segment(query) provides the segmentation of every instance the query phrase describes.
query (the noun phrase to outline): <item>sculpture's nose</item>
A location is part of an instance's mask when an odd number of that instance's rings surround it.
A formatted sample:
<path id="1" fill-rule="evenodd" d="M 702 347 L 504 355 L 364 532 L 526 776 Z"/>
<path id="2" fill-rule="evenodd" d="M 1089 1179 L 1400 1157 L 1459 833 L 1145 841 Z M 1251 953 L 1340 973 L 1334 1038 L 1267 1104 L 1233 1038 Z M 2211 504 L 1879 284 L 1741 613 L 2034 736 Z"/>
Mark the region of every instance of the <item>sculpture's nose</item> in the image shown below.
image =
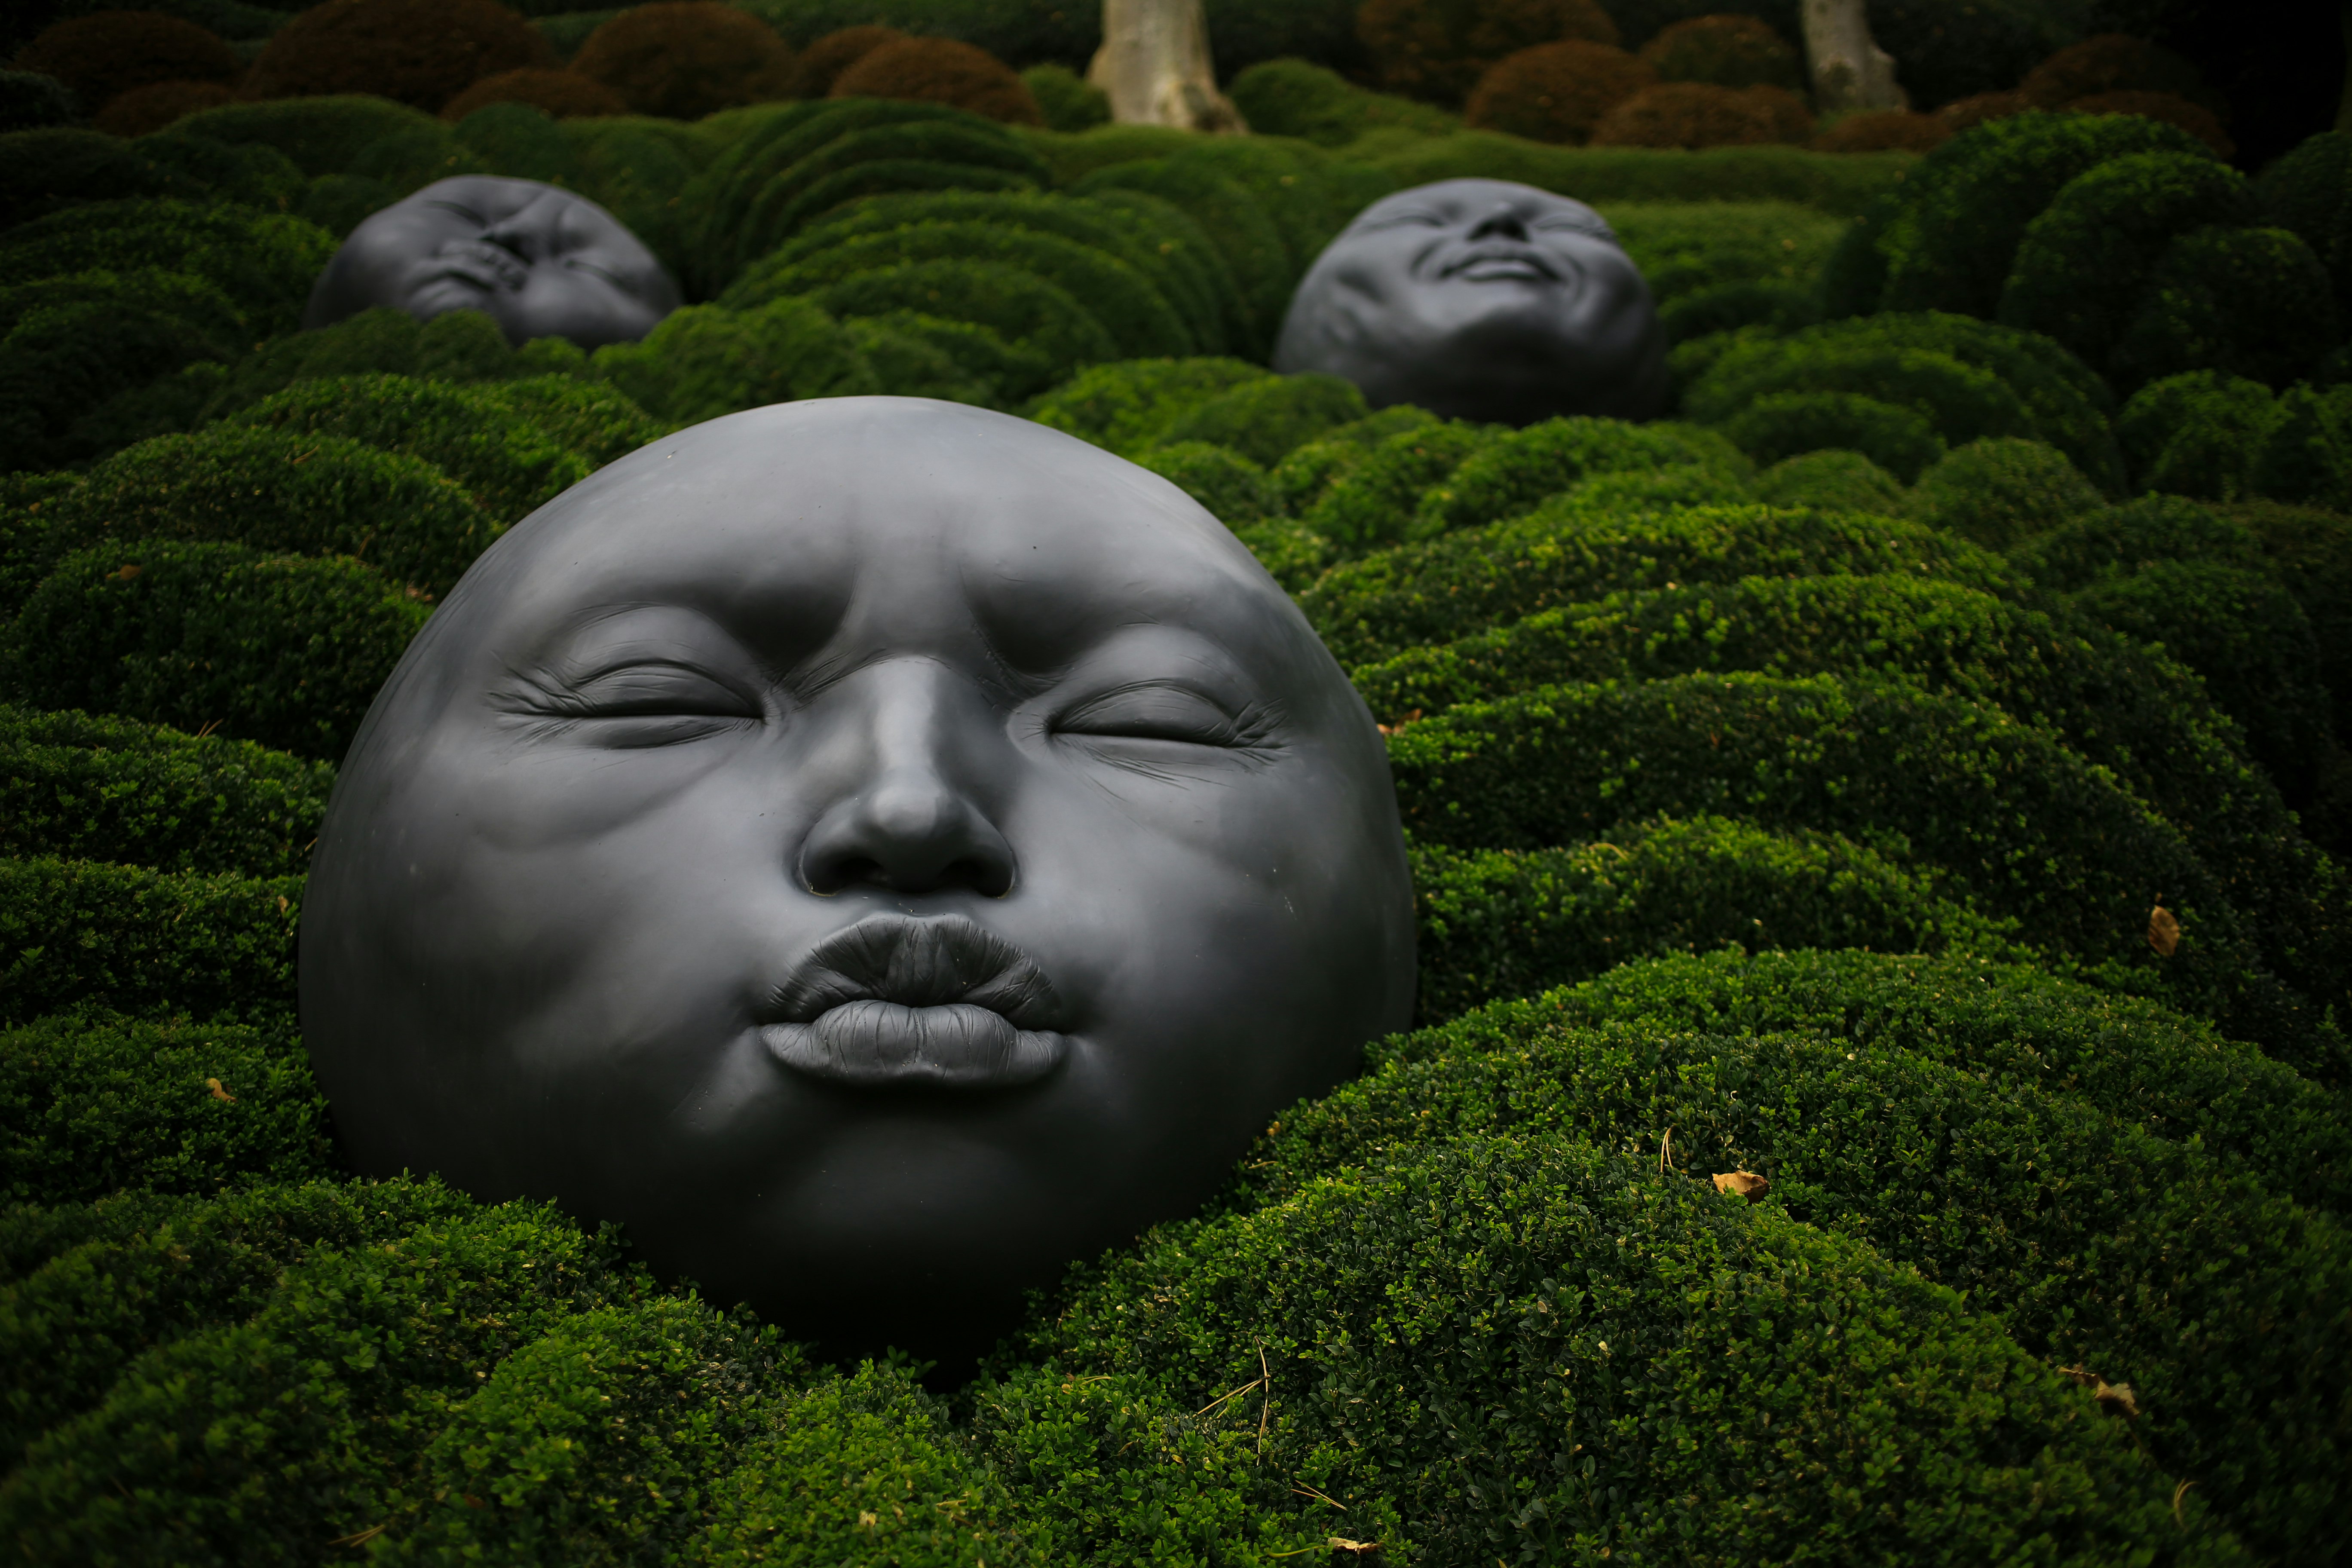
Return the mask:
<path id="1" fill-rule="evenodd" d="M 543 259 L 548 248 L 555 202 L 551 193 L 533 198 L 519 209 L 487 227 L 482 238 L 531 263 Z"/>
<path id="2" fill-rule="evenodd" d="M 801 879 L 813 892 L 830 895 L 861 884 L 908 894 L 966 889 L 993 899 L 1010 891 L 1016 870 L 1013 850 L 974 795 L 974 761 L 988 742 L 981 729 L 994 727 L 984 701 L 940 667 L 923 660 L 880 666 L 860 682 L 863 731 L 849 786 L 824 811 L 803 843 L 800 858 Z"/>
<path id="3" fill-rule="evenodd" d="M 1476 223 L 1470 231 L 1470 238 L 1475 239 L 1496 237 L 1523 241 L 1528 239 L 1528 232 L 1524 219 L 1512 206 L 1505 205 L 1496 208 Z"/>

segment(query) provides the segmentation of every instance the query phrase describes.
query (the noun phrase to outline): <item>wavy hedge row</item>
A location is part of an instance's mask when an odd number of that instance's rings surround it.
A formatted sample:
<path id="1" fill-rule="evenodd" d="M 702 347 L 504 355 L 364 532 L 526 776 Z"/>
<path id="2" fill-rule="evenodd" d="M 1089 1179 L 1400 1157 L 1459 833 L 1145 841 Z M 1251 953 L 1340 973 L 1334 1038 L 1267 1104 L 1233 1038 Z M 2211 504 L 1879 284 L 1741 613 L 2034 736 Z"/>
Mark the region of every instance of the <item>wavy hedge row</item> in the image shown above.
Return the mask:
<path id="1" fill-rule="evenodd" d="M 2130 382 L 2146 306 L 2067 280 L 2084 233 L 2149 279 L 2215 275 L 2333 221 L 2326 145 L 2252 192 L 2160 130 L 2028 115 L 1953 139 L 1843 237 L 1814 209 L 1612 208 L 1671 317 L 1680 418 L 1472 427 L 1256 364 L 1305 261 L 1394 172 L 1281 141 L 1026 137 L 953 111 L 845 100 L 674 121 L 546 121 L 508 104 L 447 127 L 376 101 L 216 109 L 138 143 L 43 142 L 57 175 L 7 167 L 0 362 L 28 374 L 71 321 L 126 323 L 25 430 L 0 488 L 0 1523 L 40 1559 L 954 1563 L 1368 1561 L 1937 1559 L 2325 1564 L 2341 1554 L 2352 1359 L 2347 909 L 2352 530 L 2336 391 L 2227 361 Z M 1283 1113 L 1204 1212 L 1079 1266 L 964 1387 L 931 1392 L 897 1358 L 845 1368 L 630 1262 L 625 1240 L 541 1209 L 344 1173 L 291 1013 L 301 874 L 343 743 L 389 664 L 476 553 L 547 496 L 674 426 L 766 400 L 890 389 L 1013 406 L 1150 467 L 1211 505 L 1289 587 L 1386 729 L 1415 865 L 1423 1029 L 1371 1046 L 1359 1081 Z M 636 222 L 706 296 L 635 346 L 508 345 L 484 318 L 372 312 L 316 334 L 282 331 L 313 256 L 368 205 L 460 166 L 572 180 Z"/>

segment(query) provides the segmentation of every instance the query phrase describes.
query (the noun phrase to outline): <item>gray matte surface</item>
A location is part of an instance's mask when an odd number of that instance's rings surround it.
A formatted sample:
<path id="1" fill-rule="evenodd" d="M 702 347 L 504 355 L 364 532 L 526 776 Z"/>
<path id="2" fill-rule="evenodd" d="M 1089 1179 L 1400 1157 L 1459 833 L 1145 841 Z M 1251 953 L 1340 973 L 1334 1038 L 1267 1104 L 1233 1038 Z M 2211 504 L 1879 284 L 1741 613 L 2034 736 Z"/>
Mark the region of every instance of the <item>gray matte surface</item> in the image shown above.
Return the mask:
<path id="1" fill-rule="evenodd" d="M 1374 408 L 1410 403 L 1446 417 L 1522 425 L 1575 414 L 1645 420 L 1662 411 L 1666 395 L 1665 342 L 1647 285 L 1602 218 L 1585 205 L 1514 182 L 1465 178 L 1436 183 L 1391 195 L 1367 208 L 1318 257 L 1294 293 L 1276 349 L 1273 368 L 1286 374 L 1326 372 L 1355 383 Z"/>
<path id="2" fill-rule="evenodd" d="M 452 310 L 480 310 L 492 316 L 513 344 L 549 335 L 567 338 L 586 349 L 641 339 L 681 301 L 676 283 L 640 240 L 600 205 L 551 184 L 505 177 L 459 176 L 436 182 L 368 217 L 352 231 L 315 284 L 302 321 L 306 330 L 326 326 L 373 307 L 400 308 L 421 321 Z"/>
<path id="3" fill-rule="evenodd" d="M 1383 744 L 1364 706 L 1296 608 L 1229 532 L 1170 483 L 1073 437 L 1006 416 L 929 400 L 866 397 L 792 403 L 734 415 L 665 438 L 567 491 L 495 543 L 431 619 L 380 696 L 346 761 L 312 864 L 300 942 L 303 1030 L 349 1152 L 361 1172 L 436 1171 L 480 1196 L 551 1195 L 581 1217 L 623 1221 L 647 1258 L 724 1303 L 748 1299 L 797 1337 L 967 1357 L 1010 1325 L 1022 1289 L 1203 1200 L 1270 1117 L 1352 1073 L 1365 1040 L 1408 1025 L 1414 977 L 1412 894 Z"/>

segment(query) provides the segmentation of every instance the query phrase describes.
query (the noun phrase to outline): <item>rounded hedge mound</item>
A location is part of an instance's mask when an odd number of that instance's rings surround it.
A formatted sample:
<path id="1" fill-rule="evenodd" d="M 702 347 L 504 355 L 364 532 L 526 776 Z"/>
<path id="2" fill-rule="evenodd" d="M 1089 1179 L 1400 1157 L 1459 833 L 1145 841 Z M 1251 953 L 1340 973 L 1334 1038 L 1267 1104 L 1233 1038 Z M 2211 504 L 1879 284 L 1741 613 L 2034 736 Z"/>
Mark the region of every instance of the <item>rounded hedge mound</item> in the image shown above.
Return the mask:
<path id="1" fill-rule="evenodd" d="M 2092 96 L 2126 91 L 2164 93 L 2201 103 L 2210 112 L 2226 112 L 2226 101 L 2208 87 L 2197 68 L 2184 57 L 2146 39 L 2121 33 L 2107 33 L 2089 37 L 2058 50 L 2025 74 L 2017 89 L 2033 108 L 2060 109 Z"/>
<path id="2" fill-rule="evenodd" d="M 835 77 L 827 96 L 837 98 L 876 98 L 940 103 L 1005 123 L 1044 125 L 1044 116 L 1026 83 L 1004 63 L 977 47 L 947 38 L 908 37 L 885 42 L 861 55 Z"/>
<path id="3" fill-rule="evenodd" d="M 808 44 L 796 57 L 792 97 L 803 100 L 826 98 L 839 75 L 876 48 L 908 38 L 909 35 L 898 28 L 873 23 L 835 29 Z"/>
<path id="4" fill-rule="evenodd" d="M 630 106 L 612 88 L 577 70 L 529 67 L 490 75 L 475 82 L 444 106 L 441 116 L 453 124 L 461 122 L 477 110 L 494 104 L 515 103 L 536 109 L 555 119 L 604 117 L 627 113 Z"/>
<path id="5" fill-rule="evenodd" d="M 224 736 L 199 737 L 118 717 L 0 707 L 0 753 L 8 763 L 0 789 L 9 812 L 0 822 L 0 847 L 8 857 L 115 861 L 176 872 L 293 875 L 303 870 L 333 782 L 332 768 Z"/>
<path id="6" fill-rule="evenodd" d="M 1596 123 L 1590 137 L 1592 144 L 1696 149 L 1717 146 L 1804 143 L 1812 135 L 1813 117 L 1801 100 L 1787 89 L 1767 84 L 1738 89 L 1698 83 L 1666 83 L 1643 89 L 1616 103 Z"/>
<path id="7" fill-rule="evenodd" d="M 378 689 L 429 613 L 430 606 L 375 570 L 346 556 L 276 556 L 236 543 L 149 540 L 115 542 L 67 556 L 26 602 L 6 636 L 6 679 L 15 700 L 41 707 L 118 713 L 188 731 L 223 733 L 315 758 L 340 759 Z"/>
<path id="8" fill-rule="evenodd" d="M 1547 142 L 1581 144 L 1613 109 L 1655 84 L 1654 74 L 1643 61 L 1611 45 L 1577 40 L 1538 45 L 1504 57 L 1480 75 L 1465 108 L 1465 123 L 1474 128 L 1498 131 Z"/>
<path id="9" fill-rule="evenodd" d="M 0 68 L 0 133 L 65 125 L 81 117 L 81 106 L 73 91 L 58 79 L 40 73 Z"/>
<path id="10" fill-rule="evenodd" d="M 1569 39 L 1614 47 L 1621 41 L 1618 26 L 1594 0 L 1368 0 L 1357 13 L 1356 30 L 1382 84 L 1394 91 L 1443 103 L 1460 103 L 1493 65 L 1526 48 Z"/>
<path id="11" fill-rule="evenodd" d="M 363 558 L 394 582 L 412 586 L 421 604 L 445 595 L 500 528 L 456 482 L 420 458 L 383 450 L 340 436 L 223 425 L 144 442 L 94 467 L 86 483 L 49 511 L 37 548 L 53 558 L 71 551 L 147 539 L 236 542 L 263 550 Z"/>
<path id="12" fill-rule="evenodd" d="M 248 98 L 277 99 L 368 93 L 434 113 L 478 79 L 505 71 L 556 63 L 545 37 L 515 12 L 490 0 L 327 0 L 299 16 L 274 35 L 246 77 L 243 91 Z"/>
<path id="13" fill-rule="evenodd" d="M 233 89 L 222 82 L 170 80 L 134 88 L 114 96 L 90 121 L 94 128 L 111 135 L 132 139 L 157 132 L 193 114 L 236 101 Z"/>
<path id="14" fill-rule="evenodd" d="M 2206 107 L 2174 93 L 2135 89 L 2126 89 L 2090 95 L 2068 101 L 2063 107 L 2067 112 L 2098 115 L 2135 115 L 2172 124 L 2199 138 L 2218 158 L 2232 158 L 2236 149 L 2221 119 Z"/>
<path id="15" fill-rule="evenodd" d="M 1639 57 L 1654 70 L 1660 81 L 1702 83 L 1734 89 L 1767 85 L 1799 93 L 1805 88 L 1801 57 L 1772 26 L 1752 16 L 1727 14 L 1692 17 L 1665 26 L 1639 48 Z"/>
<path id="16" fill-rule="evenodd" d="M 570 61 L 569 68 L 601 84 L 619 97 L 632 112 L 694 121 L 719 110 L 788 97 L 793 89 L 793 62 L 791 51 L 772 28 L 743 10 L 711 0 L 667 0 L 625 10 L 591 34 Z"/>
<path id="17" fill-rule="evenodd" d="M 1817 151 L 1835 153 L 1860 153 L 1896 150 L 1918 153 L 1929 152 L 1949 138 L 1958 127 L 1942 115 L 1896 110 L 1868 110 L 1843 116 L 1813 137 L 1811 146 Z"/>
<path id="18" fill-rule="evenodd" d="M 69 17 L 48 26 L 20 50 L 13 63 L 17 70 L 45 74 L 67 84 L 88 112 L 100 113 L 125 91 L 166 83 L 208 83 L 229 87 L 244 74 L 244 62 L 220 36 L 178 16 L 150 10 L 110 10 Z"/>

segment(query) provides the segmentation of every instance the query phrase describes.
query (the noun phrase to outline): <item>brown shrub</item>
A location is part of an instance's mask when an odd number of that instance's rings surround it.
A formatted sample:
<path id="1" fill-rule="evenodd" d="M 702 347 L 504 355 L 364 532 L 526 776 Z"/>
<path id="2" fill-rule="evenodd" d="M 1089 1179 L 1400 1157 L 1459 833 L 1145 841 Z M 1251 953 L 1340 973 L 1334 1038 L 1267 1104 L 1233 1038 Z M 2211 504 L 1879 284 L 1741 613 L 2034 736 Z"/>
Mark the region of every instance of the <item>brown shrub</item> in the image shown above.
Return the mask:
<path id="1" fill-rule="evenodd" d="M 2021 91 L 2000 91 L 1973 95 L 1946 103 L 1933 112 L 1956 133 L 1991 121 L 2021 112 L 2032 107 Z"/>
<path id="2" fill-rule="evenodd" d="M 1044 125 L 1044 116 L 1027 85 L 1001 59 L 976 46 L 945 38 L 907 37 L 872 49 L 836 77 L 828 96 L 894 99 L 943 103 L 1004 122 Z"/>
<path id="3" fill-rule="evenodd" d="M 627 113 L 627 105 L 609 87 L 569 69 L 526 68 L 481 79 L 448 102 L 441 111 L 444 119 L 456 123 L 478 110 L 496 103 L 515 102 L 537 109 L 556 119 L 608 116 Z"/>
<path id="4" fill-rule="evenodd" d="M 2148 90 L 2119 90 L 2079 97 L 2063 105 L 2066 111 L 2098 114 L 2135 114 L 2177 125 L 2205 142 L 2224 161 L 2233 156 L 2235 148 L 2221 120 L 2205 107 L 2172 93 Z"/>
<path id="5" fill-rule="evenodd" d="M 1663 82 L 1699 82 L 1731 88 L 1768 85 L 1799 92 L 1805 87 L 1800 53 L 1762 20 L 1743 15 L 1717 15 L 1693 18 L 1664 27 L 1638 51 Z"/>
<path id="6" fill-rule="evenodd" d="M 161 130 L 191 113 L 235 101 L 236 95 L 232 89 L 219 81 L 163 81 L 135 88 L 116 95 L 91 120 L 93 129 L 128 139 Z"/>
<path id="7" fill-rule="evenodd" d="M 1591 135 L 1592 144 L 1689 149 L 1722 146 L 1804 142 L 1810 139 L 1815 121 L 1805 103 L 1785 89 L 1768 86 L 1734 89 L 1702 83 L 1681 82 L 1654 85 L 1619 101 L 1602 116 Z"/>
<path id="8" fill-rule="evenodd" d="M 801 52 L 795 66 L 795 85 L 791 95 L 803 100 L 826 97 L 842 72 L 877 47 L 909 37 L 900 29 L 878 25 L 864 25 L 840 29 L 818 37 Z"/>
<path id="9" fill-rule="evenodd" d="M 2104 34 L 2086 38 L 2056 52 L 2029 72 L 2018 88 L 2032 106 L 2047 109 L 2067 107 L 2083 97 L 2128 91 L 2168 93 L 2201 104 L 2218 115 L 2226 115 L 2227 102 L 2208 88 L 2196 67 L 2180 56 L 2145 40 L 2122 34 Z"/>
<path id="10" fill-rule="evenodd" d="M 265 99 L 352 93 L 375 94 L 434 113 L 478 79 L 519 68 L 555 64 L 547 38 L 519 14 L 490 0 L 331 0 L 297 16 L 273 37 L 245 79 L 245 97 Z"/>
<path id="11" fill-rule="evenodd" d="M 772 28 L 741 10 L 710 0 L 667 0 L 628 10 L 592 33 L 571 61 L 571 69 L 606 85 L 635 112 L 691 121 L 722 109 L 792 96 L 794 72 L 792 52 Z"/>
<path id="12" fill-rule="evenodd" d="M 1878 110 L 1850 114 L 1813 138 L 1811 144 L 1817 152 L 1851 153 L 1900 150 L 1925 153 L 1953 135 L 1954 126 L 1937 114 Z"/>
<path id="13" fill-rule="evenodd" d="M 220 37 L 194 23 L 155 11 L 100 11 L 55 23 L 30 41 L 12 63 L 15 69 L 54 76 L 73 89 L 86 112 L 98 110 L 122 92 L 163 82 L 233 83 L 244 71 L 238 56 Z"/>
<path id="14" fill-rule="evenodd" d="M 1611 108 L 1655 83 L 1649 66 L 1622 50 L 1597 43 L 1572 41 L 1547 44 L 1523 49 L 1495 63 L 1479 80 L 1465 110 L 1465 124 L 1556 143 L 1583 143 Z"/>
<path id="15" fill-rule="evenodd" d="M 1535 46 L 1573 40 L 1614 47 L 1621 41 L 1617 26 L 1595 0 L 1367 0 L 1358 14 L 1358 32 L 1384 85 L 1392 90 L 1450 104 L 1462 102 L 1494 64 Z"/>

